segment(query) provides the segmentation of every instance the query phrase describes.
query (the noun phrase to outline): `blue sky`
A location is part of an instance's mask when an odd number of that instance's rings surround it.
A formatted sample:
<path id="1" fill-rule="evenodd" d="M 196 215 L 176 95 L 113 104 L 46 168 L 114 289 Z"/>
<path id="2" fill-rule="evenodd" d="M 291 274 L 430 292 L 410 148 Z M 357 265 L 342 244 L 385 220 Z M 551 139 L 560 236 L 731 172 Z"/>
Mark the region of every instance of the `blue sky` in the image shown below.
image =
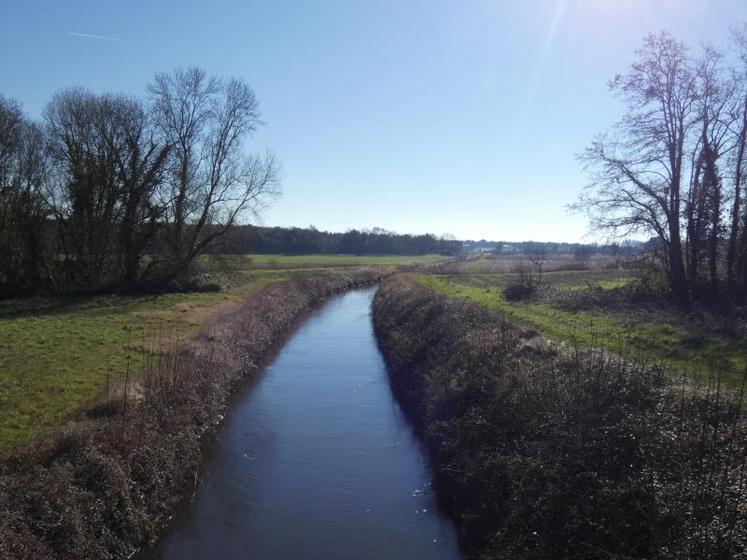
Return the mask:
<path id="1" fill-rule="evenodd" d="M 403 232 L 449 233 L 461 238 L 574 241 L 588 238 L 585 218 L 565 212 L 587 180 L 575 158 L 596 133 L 607 129 L 620 115 L 620 105 L 607 93 L 607 80 L 628 66 L 645 33 L 665 28 L 695 47 L 704 41 L 727 46 L 731 27 L 747 21 L 747 0 L 502 0 L 192 1 L 187 0 L 65 1 L 4 0 L 0 22 L 0 93 L 18 99 L 31 116 L 38 117 L 54 90 L 78 84 L 94 90 L 141 94 L 155 72 L 196 64 L 215 74 L 243 77 L 257 92 L 266 126 L 251 140 L 251 150 L 272 149 L 283 163 L 283 195 L 264 216 L 265 225 L 308 226 L 338 231 L 376 226 Z"/>

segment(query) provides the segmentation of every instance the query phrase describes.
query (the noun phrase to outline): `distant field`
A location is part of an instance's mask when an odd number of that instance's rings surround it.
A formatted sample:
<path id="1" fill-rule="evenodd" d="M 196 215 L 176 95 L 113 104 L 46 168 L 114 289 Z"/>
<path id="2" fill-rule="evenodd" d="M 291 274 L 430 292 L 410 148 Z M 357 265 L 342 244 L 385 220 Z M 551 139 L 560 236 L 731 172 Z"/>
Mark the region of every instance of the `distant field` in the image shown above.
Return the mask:
<path id="1" fill-rule="evenodd" d="M 430 264 L 447 258 L 441 255 L 410 256 L 386 255 L 363 256 L 342 254 L 294 255 L 284 255 L 263 254 L 259 255 L 233 256 L 222 256 L 212 261 L 224 260 L 243 269 L 286 268 L 322 268 L 346 266 L 393 266 L 413 264 Z M 210 262 L 211 258 L 205 257 L 202 262 L 206 264 Z"/>
<path id="2" fill-rule="evenodd" d="M 473 274 L 503 274 L 513 272 L 520 264 L 532 265 L 531 257 L 523 255 L 508 255 L 472 256 L 452 264 L 453 272 Z M 569 255 L 555 255 L 545 258 L 543 264 L 544 271 L 551 271 L 561 269 L 566 269 L 580 262 Z M 588 271 L 601 269 L 609 266 L 613 268 L 616 262 L 615 258 L 604 256 L 595 256 L 588 261 Z"/>
<path id="3" fill-rule="evenodd" d="M 543 286 L 552 288 L 572 291 L 592 287 L 600 287 L 609 289 L 613 287 L 621 286 L 633 279 L 635 275 L 634 271 L 600 268 L 591 268 L 586 270 L 546 270 L 541 276 Z M 506 271 L 490 273 L 484 272 L 475 273 L 469 271 L 473 268 L 470 262 L 458 265 L 449 271 L 448 276 L 457 279 L 461 279 L 473 285 L 486 284 L 484 285 L 503 288 L 509 283 L 519 278 L 519 273 Z"/>
<path id="4" fill-rule="evenodd" d="M 516 274 L 460 274 L 449 275 L 417 275 L 418 282 L 450 297 L 465 299 L 500 311 L 519 324 L 535 328 L 551 339 L 588 347 L 597 347 L 637 356 L 645 360 L 662 362 L 689 373 L 720 370 L 729 383 L 738 384 L 747 365 L 747 341 L 744 337 L 734 338 L 707 328 L 699 321 L 673 312 L 665 315 L 642 307 L 622 310 L 593 307 L 573 310 L 561 305 L 553 297 L 542 297 L 526 301 L 515 302 L 504 300 L 503 290 Z M 610 290 L 624 285 L 633 279 L 630 271 L 603 270 L 549 272 L 543 275 L 543 285 L 561 292 L 579 293 L 591 289 Z"/>
<path id="5" fill-rule="evenodd" d="M 293 274 L 305 274 L 304 269 L 364 266 L 392 266 L 418 263 L 427 264 L 444 258 L 438 255 L 418 257 L 385 256 L 323 255 L 286 256 L 280 255 L 255 255 L 244 257 L 201 258 L 200 262 L 206 281 L 224 288 L 219 292 L 198 292 L 139 297 L 117 296 L 32 298 L 0 301 L 0 451 L 26 441 L 40 433 L 80 419 L 90 405 L 101 399 L 109 379 L 112 385 L 120 383 L 129 364 L 133 372 L 139 371 L 150 352 L 168 352 L 177 341 L 182 344 L 194 337 L 208 320 L 223 310 L 239 304 L 253 290 L 270 282 L 282 280 Z M 229 261 L 228 273 L 220 264 L 223 260 Z"/>

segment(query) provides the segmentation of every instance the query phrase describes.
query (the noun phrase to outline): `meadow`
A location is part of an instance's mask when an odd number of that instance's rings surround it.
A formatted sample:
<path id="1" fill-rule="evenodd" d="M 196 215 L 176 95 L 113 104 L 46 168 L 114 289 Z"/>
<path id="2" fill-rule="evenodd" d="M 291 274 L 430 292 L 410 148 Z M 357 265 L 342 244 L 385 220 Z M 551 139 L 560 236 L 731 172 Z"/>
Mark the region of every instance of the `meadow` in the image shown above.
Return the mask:
<path id="1" fill-rule="evenodd" d="M 510 259 L 481 258 L 447 266 L 440 274 L 419 274 L 414 277 L 418 283 L 450 297 L 477 303 L 489 309 L 498 311 L 517 324 L 535 329 L 550 340 L 573 346 L 601 348 L 646 362 L 665 364 L 686 375 L 703 375 L 715 372 L 732 385 L 740 384 L 747 364 L 747 335 L 744 324 L 704 308 L 695 307 L 684 312 L 655 298 L 640 278 L 640 272 L 630 267 L 612 267 L 610 261 L 601 260 L 581 270 L 566 270 L 573 263 L 549 260 L 540 277 L 534 272 L 539 288 L 533 297 L 513 302 L 505 297 L 506 288 L 520 280 L 521 273 L 515 271 L 518 266 L 532 267 L 531 263 Z"/>
<path id="2" fill-rule="evenodd" d="M 252 290 L 271 282 L 273 277 L 248 278 L 246 284 L 225 292 L 202 292 L 176 293 L 148 296 L 106 295 L 90 297 L 41 297 L 1 301 L 0 306 L 0 402 L 0 450 L 7 449 L 49 429 L 56 429 L 85 415 L 86 410 L 113 391 L 128 370 L 133 373 L 142 368 L 151 353 L 166 353 L 190 340 L 212 317 L 241 303 Z"/>
<path id="3" fill-rule="evenodd" d="M 368 266 L 392 268 L 398 265 L 433 263 L 442 258 L 437 256 L 418 257 L 331 255 L 288 256 L 278 255 L 256 255 L 248 257 L 201 258 L 201 279 L 211 290 L 136 296 L 114 295 L 18 298 L 0 301 L 0 452 L 96 414 L 99 407 L 120 391 L 125 374 L 140 371 L 152 356 L 168 354 L 187 344 L 213 319 L 238 307 L 255 289 L 299 275 L 313 274 L 328 269 Z"/>

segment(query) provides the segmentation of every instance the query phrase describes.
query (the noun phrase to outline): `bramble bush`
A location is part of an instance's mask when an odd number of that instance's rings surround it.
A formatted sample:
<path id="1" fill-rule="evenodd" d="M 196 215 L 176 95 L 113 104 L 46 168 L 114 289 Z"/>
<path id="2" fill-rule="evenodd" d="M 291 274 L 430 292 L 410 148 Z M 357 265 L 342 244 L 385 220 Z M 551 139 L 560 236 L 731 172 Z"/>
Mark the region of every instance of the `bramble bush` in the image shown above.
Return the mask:
<path id="1" fill-rule="evenodd" d="M 400 277 L 385 282 L 374 301 L 374 325 L 390 370 L 392 388 L 426 444 L 434 469 L 434 486 L 444 506 L 456 520 L 462 545 L 471 557 L 511 559 L 562 558 L 743 559 L 747 542 L 746 433 L 741 396 L 725 390 L 715 373 L 706 385 L 672 377 L 669 372 L 603 351 L 560 346 L 547 342 L 535 333 L 516 328 L 499 315 L 472 304 L 449 299 Z"/>

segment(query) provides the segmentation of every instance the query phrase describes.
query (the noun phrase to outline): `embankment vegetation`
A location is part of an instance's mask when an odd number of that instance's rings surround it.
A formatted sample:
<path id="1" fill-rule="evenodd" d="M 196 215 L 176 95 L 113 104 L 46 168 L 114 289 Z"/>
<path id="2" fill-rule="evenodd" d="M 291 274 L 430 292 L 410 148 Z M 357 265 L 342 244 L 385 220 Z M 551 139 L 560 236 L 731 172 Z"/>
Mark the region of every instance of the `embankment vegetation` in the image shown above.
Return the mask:
<path id="1" fill-rule="evenodd" d="M 386 281 L 373 300 L 374 326 L 389 367 L 394 391 L 423 438 L 433 463 L 435 489 L 456 522 L 462 543 L 470 557 L 512 559 L 547 558 L 703 558 L 744 558 L 747 541 L 747 480 L 745 440 L 747 429 L 742 413 L 744 382 L 734 391 L 727 389 L 716 374 L 700 382 L 596 348 L 563 346 L 549 342 L 533 330 L 515 326 L 502 315 L 481 305 L 447 297 L 400 275 Z"/>
<path id="2" fill-rule="evenodd" d="M 225 80 L 208 74 L 197 67 L 156 75 L 143 100 L 122 94 L 97 94 L 79 87 L 57 92 L 44 109 L 43 123 L 27 118 L 18 102 L 0 96 L 0 296 L 45 292 L 64 293 L 159 290 L 191 285 L 192 265 L 197 257 L 239 223 L 258 213 L 266 202 L 278 192 L 278 165 L 272 154 L 254 155 L 245 152 L 245 144 L 261 123 L 258 102 L 250 86 L 238 79 Z"/>
<path id="3" fill-rule="evenodd" d="M 252 291 L 240 306 L 212 319 L 193 342 L 166 354 L 154 352 L 139 372 L 132 363 L 125 376 L 118 395 L 99 407 L 98 416 L 75 424 L 61 433 L 43 437 L 6 455 L 0 465 L 0 558 L 125 558 L 154 538 L 184 498 L 196 487 L 203 440 L 224 418 L 232 393 L 255 371 L 268 351 L 280 342 L 306 310 L 330 294 L 375 281 L 381 276 L 381 270 L 347 270 L 341 271 L 302 272 L 282 281 L 268 283 Z"/>

